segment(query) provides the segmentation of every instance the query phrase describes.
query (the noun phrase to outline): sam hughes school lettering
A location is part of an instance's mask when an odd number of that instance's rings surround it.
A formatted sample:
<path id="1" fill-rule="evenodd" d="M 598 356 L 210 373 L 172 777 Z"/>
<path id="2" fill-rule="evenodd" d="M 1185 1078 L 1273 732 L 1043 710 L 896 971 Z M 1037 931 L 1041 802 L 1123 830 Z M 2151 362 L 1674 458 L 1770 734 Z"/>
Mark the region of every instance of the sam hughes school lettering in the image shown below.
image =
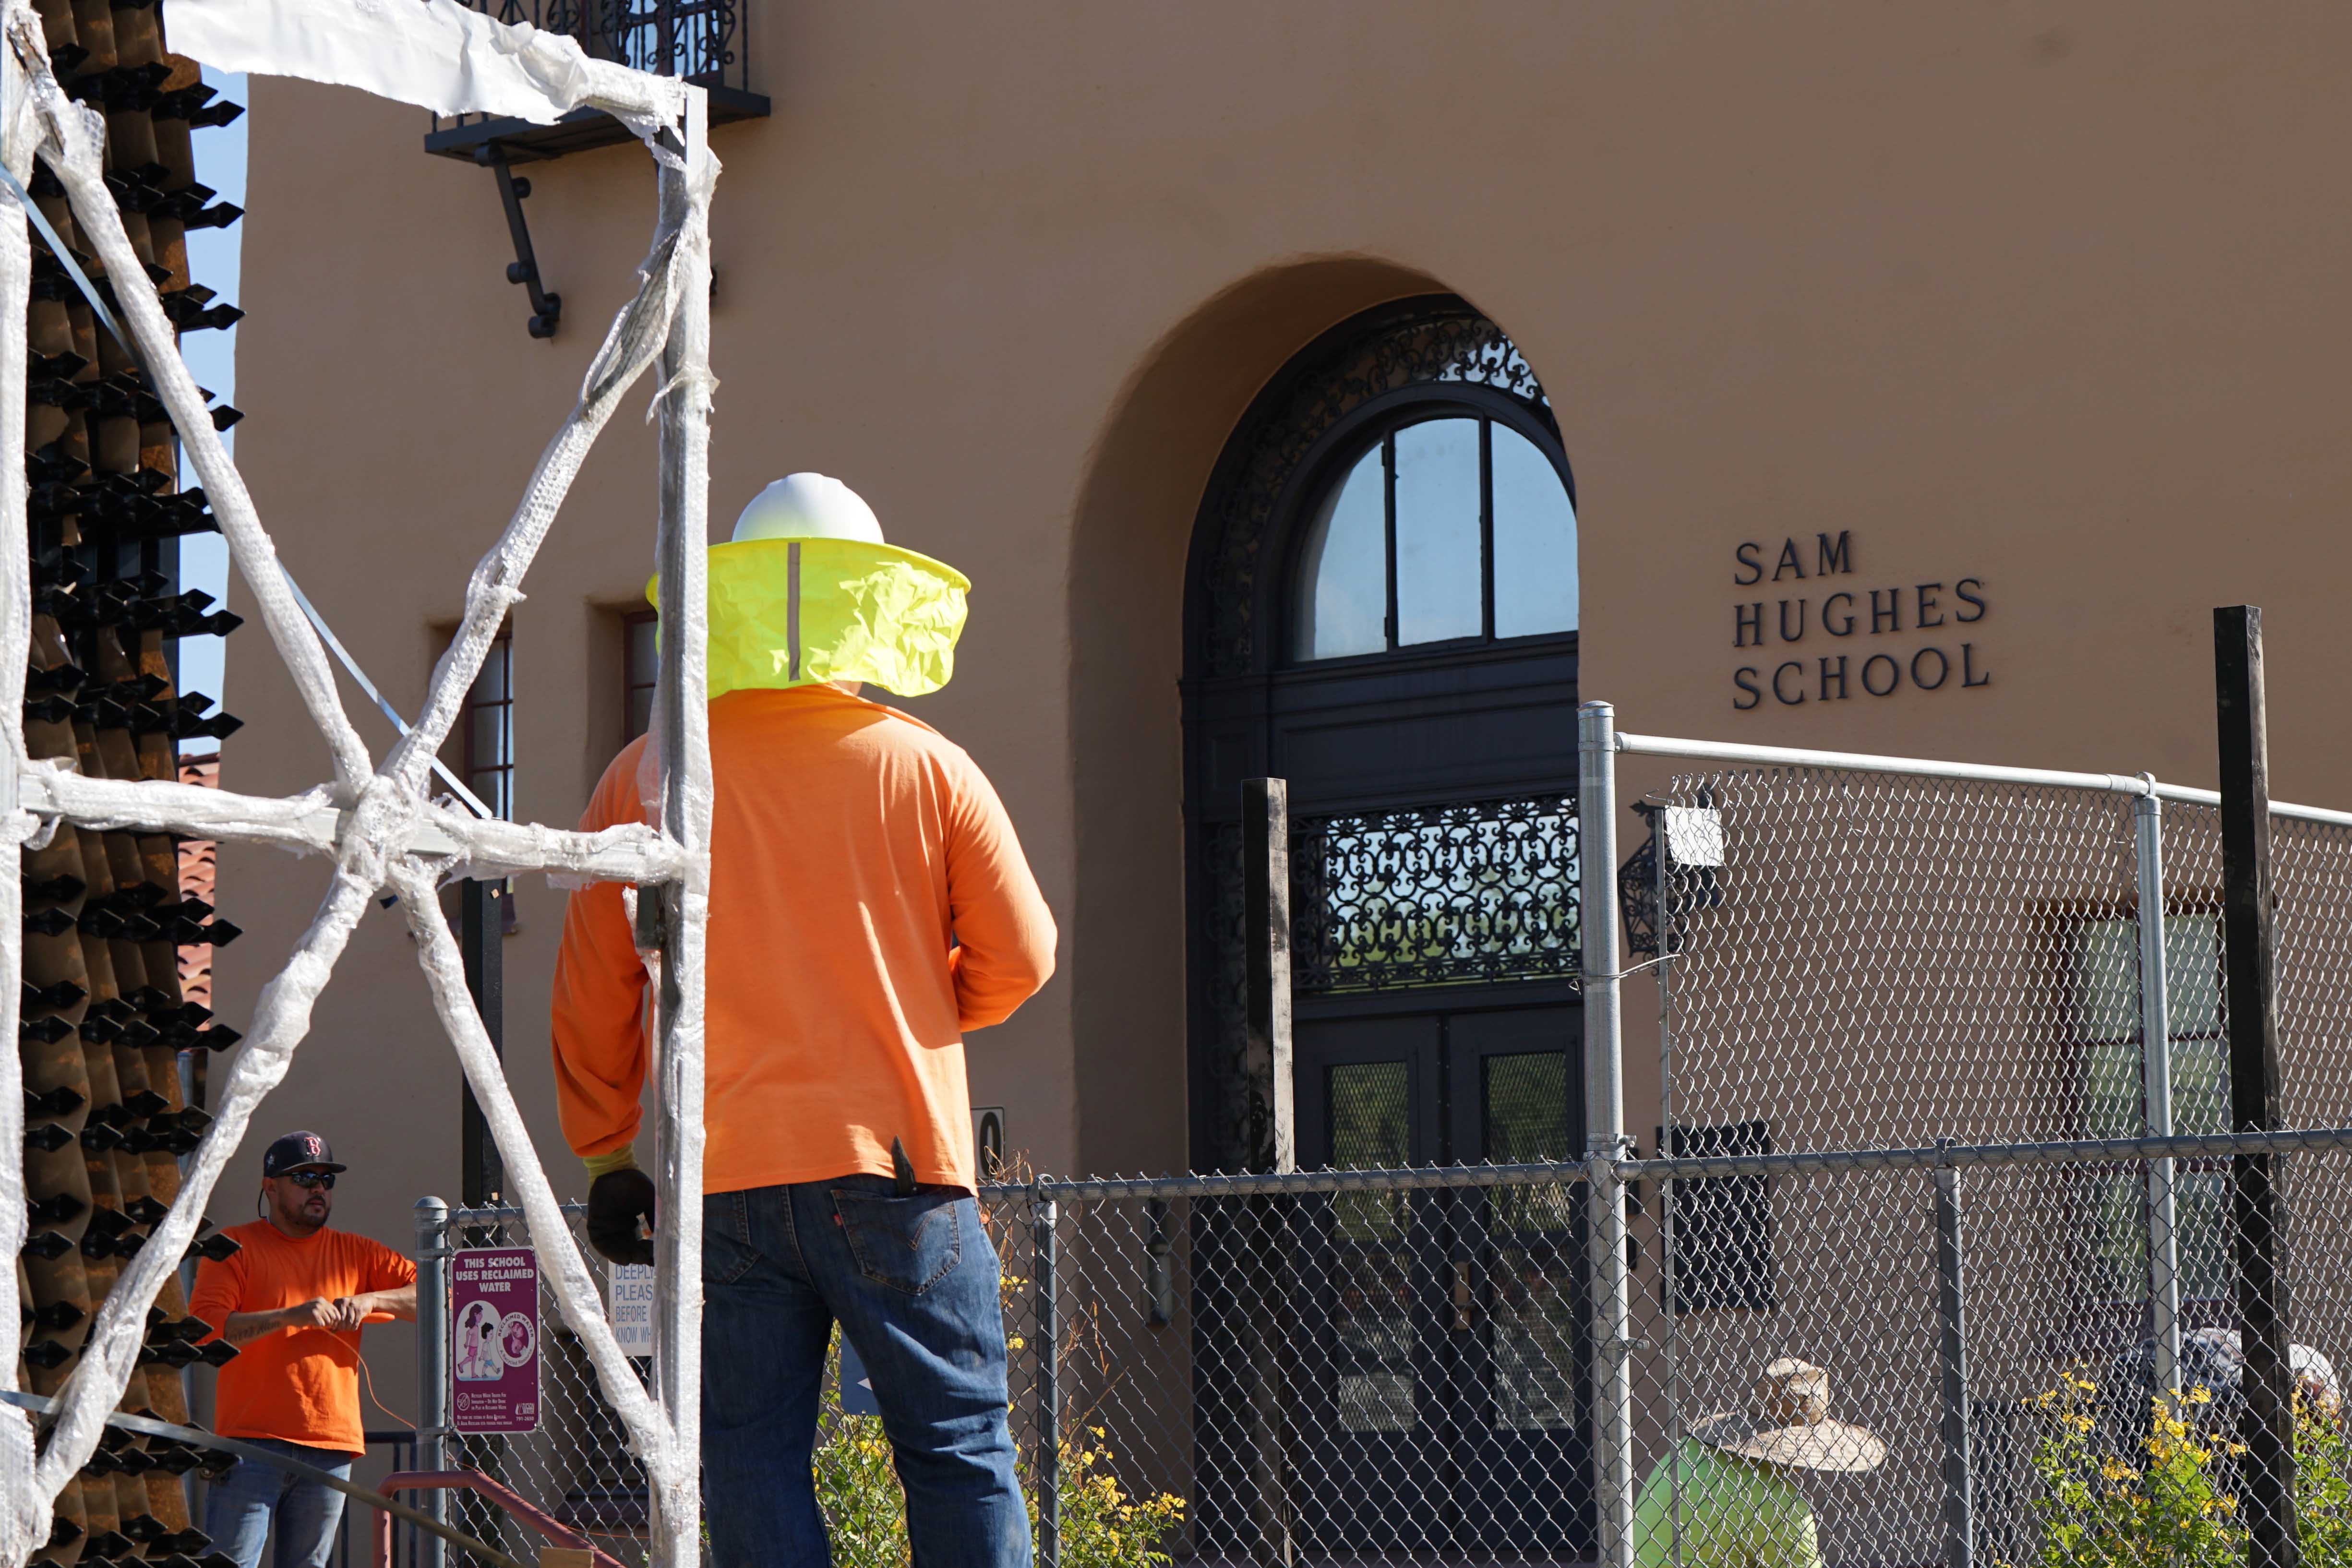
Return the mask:
<path id="1" fill-rule="evenodd" d="M 1958 630 L 1982 622 L 1988 611 L 1980 577 L 1824 591 L 1828 580 L 1854 575 L 1854 552 L 1850 531 L 1820 533 L 1808 548 L 1793 538 L 1784 539 L 1774 558 L 1761 542 L 1743 542 L 1735 549 L 1735 586 L 1766 586 L 1785 596 L 1735 603 L 1735 650 L 1756 650 L 1733 673 L 1735 710 L 1751 710 L 1769 700 L 1780 706 L 1892 695 L 1906 685 L 1927 692 L 1981 687 L 1991 681 L 1973 645 Z M 1784 656 L 1787 646 L 1812 643 L 1802 655 Z M 1877 639 L 1900 640 L 1882 647 Z"/>

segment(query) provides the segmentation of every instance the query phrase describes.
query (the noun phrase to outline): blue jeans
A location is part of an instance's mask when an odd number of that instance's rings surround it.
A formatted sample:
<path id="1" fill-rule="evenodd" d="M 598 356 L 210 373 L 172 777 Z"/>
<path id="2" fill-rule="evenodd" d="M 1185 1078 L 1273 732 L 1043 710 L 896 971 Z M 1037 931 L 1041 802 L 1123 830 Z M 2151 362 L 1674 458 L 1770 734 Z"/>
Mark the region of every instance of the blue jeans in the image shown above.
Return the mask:
<path id="1" fill-rule="evenodd" d="M 1030 1534 L 1007 1424 L 1007 1379 L 998 1262 L 971 1197 L 957 1188 L 927 1186 L 902 1197 L 886 1178 L 858 1176 L 705 1197 L 702 1475 L 713 1568 L 821 1568 L 832 1561 L 811 1472 L 826 1350 L 836 1321 L 866 1366 L 906 1500 L 914 1568 L 1030 1568 Z"/>
<path id="2" fill-rule="evenodd" d="M 233 1469 L 209 1489 L 205 1528 L 217 1550 L 236 1559 L 241 1568 L 258 1568 L 266 1542 L 275 1526 L 274 1568 L 325 1568 L 343 1510 L 344 1495 L 315 1481 L 241 1456 Z M 315 1448 L 273 1439 L 244 1439 L 347 1480 L 354 1456 L 350 1453 Z"/>

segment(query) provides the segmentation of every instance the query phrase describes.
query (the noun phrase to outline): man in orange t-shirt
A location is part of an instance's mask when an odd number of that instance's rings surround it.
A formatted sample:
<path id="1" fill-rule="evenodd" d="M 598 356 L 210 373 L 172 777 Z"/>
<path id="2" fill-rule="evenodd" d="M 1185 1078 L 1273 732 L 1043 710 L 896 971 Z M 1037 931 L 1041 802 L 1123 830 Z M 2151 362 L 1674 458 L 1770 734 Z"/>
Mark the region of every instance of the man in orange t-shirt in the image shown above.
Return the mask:
<path id="1" fill-rule="evenodd" d="M 873 513 L 839 481 L 795 474 L 747 507 L 731 543 L 712 549 L 712 644 L 739 648 L 767 635 L 788 649 L 773 682 L 714 683 L 708 716 L 714 793 L 706 982 L 703 1479 L 713 1568 L 794 1568 L 829 1559 L 810 1472 L 820 1385 L 835 1324 L 860 1354 L 896 1454 L 915 1562 L 928 1568 L 1028 1568 L 1029 1532 L 1006 1426 L 1007 1385 L 998 1261 L 979 1218 L 963 1035 L 1005 1019 L 1052 972 L 1056 931 L 995 790 L 965 751 L 905 714 L 859 696 L 854 680 L 797 680 L 803 670 L 853 668 L 858 647 L 890 639 L 892 613 L 959 573 L 885 544 Z M 554 983 L 552 1029 L 559 1109 L 567 1140 L 590 1167 L 589 1239 L 608 1260 L 650 1263 L 654 1188 L 632 1156 L 648 1054 L 641 1020 L 646 979 L 617 885 L 603 883 L 571 895 Z M 588 831 L 644 820 L 640 739 L 609 766 L 582 822 Z M 848 643 L 809 643 L 821 626 L 823 584 L 848 582 L 863 597 Z M 789 596 L 790 610 L 773 628 L 751 624 L 747 610 Z"/>
<path id="2" fill-rule="evenodd" d="M 217 1374 L 214 1429 L 345 1479 L 365 1445 L 359 1395 L 361 1327 L 365 1322 L 415 1318 L 415 1266 L 378 1242 L 328 1228 L 336 1176 L 345 1170 L 318 1134 L 296 1131 L 271 1143 L 264 1156 L 260 1218 L 226 1230 L 241 1249 L 226 1260 L 201 1263 L 189 1308 L 241 1353 Z M 242 1458 L 210 1491 L 205 1532 L 244 1568 L 257 1568 L 267 1539 L 276 1530 L 275 1568 L 324 1568 L 341 1514 L 343 1494 L 289 1471 Z"/>

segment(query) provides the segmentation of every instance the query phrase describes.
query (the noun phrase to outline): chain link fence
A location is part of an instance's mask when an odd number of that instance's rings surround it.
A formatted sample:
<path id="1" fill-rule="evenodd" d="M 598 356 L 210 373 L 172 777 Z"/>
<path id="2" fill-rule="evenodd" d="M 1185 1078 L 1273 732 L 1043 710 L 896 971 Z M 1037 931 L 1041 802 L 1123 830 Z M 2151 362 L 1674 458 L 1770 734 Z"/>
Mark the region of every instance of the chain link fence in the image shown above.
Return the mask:
<path id="1" fill-rule="evenodd" d="M 1607 875 L 1638 947 L 1625 972 L 1657 987 L 1657 1098 L 1626 1143 L 1600 1139 L 1590 1157 L 1492 1166 L 1031 1183 L 984 1187 L 981 1211 L 1003 1261 L 1014 1434 L 1042 1563 L 1063 1568 L 1205 1563 L 2023 1564 L 2234 1562 L 2293 1505 L 2307 1563 L 2352 1563 L 2352 1469 L 2339 1373 L 2352 1359 L 2352 824 L 2287 808 L 2273 822 L 2281 1126 L 2232 1134 L 2220 813 L 2191 791 L 1742 762 L 1685 773 L 1646 802 L 1653 840 Z M 630 1563 L 643 1488 L 562 1326 L 550 1322 L 541 1433 L 466 1442 L 459 1455 Z M 844 1413 L 832 1379 L 818 1441 L 817 1485 L 841 1563 L 891 1568 L 908 1562 L 898 1495 L 877 1418 Z M 2298 1461 L 2288 1490 L 2245 1416 L 2262 1396 L 2264 1340 L 2238 1333 L 2250 1257 L 2277 1260 L 2295 1406 L 2274 1434 Z M 1403 1148 L 1399 1106 L 1340 1070 L 1296 1086 L 1336 1148 Z M 2242 1246 L 2232 1185 L 2259 1170 L 2275 1182 L 2280 1211 L 2272 1247 Z M 453 1216 L 469 1245 L 527 1244 L 519 1218 Z M 1313 940 L 1334 918 L 1295 859 L 1294 922 Z"/>
<path id="2" fill-rule="evenodd" d="M 512 1490 L 553 1521 L 630 1568 L 646 1562 L 648 1494 L 645 1470 L 629 1446 L 624 1426 L 603 1398 L 593 1368 L 550 1290 L 538 1291 L 538 1426 L 530 1433 L 474 1436 L 453 1430 L 447 1358 L 426 1356 L 420 1396 L 421 1468 L 474 1471 Z M 530 1229 L 520 1209 L 420 1209 L 420 1299 L 443 1304 L 420 1312 L 419 1334 L 449 1333 L 446 1311 L 452 1255 L 467 1249 L 533 1247 Z M 413 1500 L 480 1540 L 525 1562 L 535 1559 L 541 1540 L 475 1493 L 451 1491 L 421 1494 Z M 446 1561 L 442 1542 L 425 1538 L 398 1542 L 399 1561 L 436 1568 Z M 562 1211 L 575 1240 L 585 1249 L 585 1205 L 564 1204 Z M 639 1375 L 650 1378 L 650 1358 L 634 1358 Z"/>

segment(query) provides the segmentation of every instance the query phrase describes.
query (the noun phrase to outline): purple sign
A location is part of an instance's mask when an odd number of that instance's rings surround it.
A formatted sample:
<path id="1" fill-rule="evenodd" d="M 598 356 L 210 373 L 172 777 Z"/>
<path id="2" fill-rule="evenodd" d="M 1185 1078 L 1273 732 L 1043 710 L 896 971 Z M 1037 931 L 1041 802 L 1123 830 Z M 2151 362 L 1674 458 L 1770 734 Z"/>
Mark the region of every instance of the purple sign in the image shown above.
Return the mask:
<path id="1" fill-rule="evenodd" d="M 535 1254 L 529 1249 L 460 1250 L 452 1256 L 450 1364 L 454 1384 L 451 1406 L 454 1430 L 462 1433 L 529 1433 L 539 1427 L 538 1273 Z"/>

